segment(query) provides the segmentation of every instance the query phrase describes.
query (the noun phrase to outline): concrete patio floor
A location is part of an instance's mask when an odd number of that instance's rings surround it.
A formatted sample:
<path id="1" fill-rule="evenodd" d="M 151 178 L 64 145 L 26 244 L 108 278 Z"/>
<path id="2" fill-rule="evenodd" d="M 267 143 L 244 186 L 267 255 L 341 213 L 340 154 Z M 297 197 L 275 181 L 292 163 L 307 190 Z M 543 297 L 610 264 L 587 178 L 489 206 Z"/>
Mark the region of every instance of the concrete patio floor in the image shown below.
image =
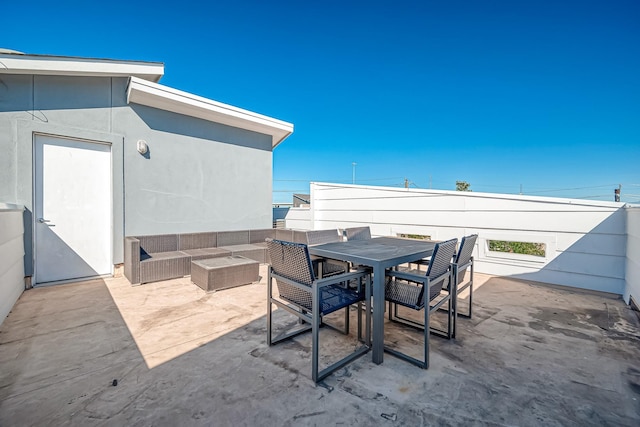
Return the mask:
<path id="1" fill-rule="evenodd" d="M 640 426 L 640 337 L 638 317 L 619 299 L 604 295 L 512 280 L 507 278 L 476 275 L 482 284 L 474 295 L 474 319 L 460 319 L 457 339 L 449 341 L 432 336 L 431 369 L 421 370 L 387 354 L 382 365 L 373 364 L 369 353 L 315 386 L 310 377 L 310 334 L 270 348 L 266 346 L 266 265 L 261 265 L 262 282 L 208 294 L 185 278 L 133 287 L 122 277 L 27 290 L 0 327 L 0 426 L 63 425 L 166 426 L 385 425 L 523 425 L 593 425 Z M 327 362 L 332 355 L 352 349 L 356 342 L 353 336 L 343 336 L 325 328 L 321 333 L 321 362 Z M 388 324 L 386 328 L 387 340 L 408 351 L 419 343 L 419 334 Z M 285 326 L 292 318 L 278 311 L 275 323 Z"/>

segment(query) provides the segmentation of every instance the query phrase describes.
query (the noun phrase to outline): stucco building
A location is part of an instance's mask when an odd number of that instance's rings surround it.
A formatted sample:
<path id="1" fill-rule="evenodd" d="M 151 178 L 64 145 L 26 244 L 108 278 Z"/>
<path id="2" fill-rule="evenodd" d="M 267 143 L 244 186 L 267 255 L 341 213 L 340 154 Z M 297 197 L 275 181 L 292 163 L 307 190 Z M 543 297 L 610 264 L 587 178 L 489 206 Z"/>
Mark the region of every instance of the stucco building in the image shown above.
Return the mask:
<path id="1" fill-rule="evenodd" d="M 138 235 L 272 227 L 272 150 L 293 132 L 292 124 L 158 84 L 164 72 L 163 63 L 20 54 L 2 49 L 0 57 L 0 202 L 24 207 L 24 273 L 34 285 L 91 276 L 111 274 L 115 265 L 123 261 L 123 238 L 127 235 Z"/>

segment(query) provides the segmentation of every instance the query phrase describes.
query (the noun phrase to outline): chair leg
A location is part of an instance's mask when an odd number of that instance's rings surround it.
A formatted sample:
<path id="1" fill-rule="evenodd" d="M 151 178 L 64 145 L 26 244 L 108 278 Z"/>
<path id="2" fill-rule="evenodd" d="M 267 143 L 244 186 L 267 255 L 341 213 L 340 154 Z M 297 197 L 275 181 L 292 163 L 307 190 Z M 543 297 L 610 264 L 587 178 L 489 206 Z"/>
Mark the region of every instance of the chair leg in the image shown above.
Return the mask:
<path id="1" fill-rule="evenodd" d="M 447 320 L 447 339 L 451 339 L 454 334 L 452 328 L 452 327 L 456 323 L 454 323 L 452 314 L 453 312 L 452 308 L 453 302 L 451 295 L 449 295 L 449 300 L 447 306 L 448 307 L 447 312 L 448 319 Z"/>
<path id="2" fill-rule="evenodd" d="M 473 281 L 472 281 L 469 288 L 470 288 L 469 303 L 469 311 L 468 318 L 472 318 L 473 297 Z"/>
<path id="3" fill-rule="evenodd" d="M 431 309 L 430 308 L 429 303 L 425 304 L 424 313 L 425 318 L 424 322 L 425 326 L 424 331 L 424 365 L 420 367 L 424 369 L 429 369 L 429 355 L 430 345 L 429 341 L 430 333 L 430 321 L 429 323 Z"/>
<path id="4" fill-rule="evenodd" d="M 469 316 L 467 317 L 471 318 L 472 317 L 473 297 L 474 277 L 474 261 L 472 256 L 471 260 L 470 273 L 470 283 L 469 310 Z"/>
<path id="5" fill-rule="evenodd" d="M 458 279 L 458 272 L 457 265 L 453 263 L 452 268 L 452 276 L 450 280 L 450 295 L 449 293 L 450 301 L 450 309 L 452 304 L 453 314 L 453 319 L 451 319 L 451 313 L 450 315 L 449 322 L 453 321 L 453 331 L 451 334 L 451 328 L 449 328 L 449 337 L 456 337 L 457 326 L 458 308 L 458 291 L 457 287 Z"/>
<path id="6" fill-rule="evenodd" d="M 367 280 L 367 287 L 365 293 L 366 301 L 365 305 L 366 317 L 365 333 L 367 336 L 365 340 L 366 344 L 358 349 L 350 355 L 319 371 L 319 334 L 320 324 L 319 315 L 313 317 L 311 321 L 312 327 L 312 380 L 316 383 L 324 379 L 332 373 L 365 354 L 370 350 L 371 346 L 370 338 L 371 332 L 371 293 L 370 284 Z M 319 314 L 320 298 L 320 291 L 316 288 L 312 302 L 312 311 Z M 348 314 L 349 306 L 344 309 Z"/>
<path id="7" fill-rule="evenodd" d="M 345 311 L 344 328 L 344 335 L 348 335 L 349 334 L 350 326 L 350 315 L 349 310 L 350 312 L 350 306 L 346 306 L 344 310 Z"/>
<path id="8" fill-rule="evenodd" d="M 362 321 L 361 317 L 362 311 L 362 304 L 361 302 L 357 304 L 357 313 L 358 317 L 357 322 L 357 336 L 359 341 L 362 341 Z"/>
<path id="9" fill-rule="evenodd" d="M 366 347 L 371 347 L 371 315 L 372 311 L 371 300 L 371 285 L 370 280 L 366 280 L 365 285 L 365 301 L 357 304 L 358 314 L 358 328 L 357 335 L 359 342 L 364 340 Z M 365 337 L 363 340 L 362 333 L 362 319 L 361 319 L 363 308 L 364 304 L 365 318 Z"/>
<path id="10" fill-rule="evenodd" d="M 318 375 L 319 353 L 319 337 L 320 317 L 320 313 L 319 309 L 320 305 L 319 301 L 320 299 L 320 290 L 316 287 L 312 300 L 312 311 L 314 314 L 312 317 L 312 378 L 314 382 L 318 382 Z"/>
<path id="11" fill-rule="evenodd" d="M 469 288 L 469 301 L 468 314 L 464 313 L 458 313 L 459 316 L 466 318 L 472 318 L 473 297 L 474 279 L 474 265 L 472 261 L 470 269 L 470 278 L 469 283 L 465 286 Z"/>
<path id="12" fill-rule="evenodd" d="M 272 295 L 272 282 L 271 267 L 268 271 L 267 288 L 267 306 L 268 304 L 267 311 L 267 342 L 268 346 L 272 346 L 272 301 L 271 303 Z"/>
<path id="13" fill-rule="evenodd" d="M 368 348 L 372 348 L 371 337 L 371 325 L 372 303 L 371 305 L 372 297 L 372 286 L 371 275 L 368 275 L 365 282 L 365 330 L 366 338 L 365 343 Z M 381 303 L 384 305 L 384 302 Z"/>

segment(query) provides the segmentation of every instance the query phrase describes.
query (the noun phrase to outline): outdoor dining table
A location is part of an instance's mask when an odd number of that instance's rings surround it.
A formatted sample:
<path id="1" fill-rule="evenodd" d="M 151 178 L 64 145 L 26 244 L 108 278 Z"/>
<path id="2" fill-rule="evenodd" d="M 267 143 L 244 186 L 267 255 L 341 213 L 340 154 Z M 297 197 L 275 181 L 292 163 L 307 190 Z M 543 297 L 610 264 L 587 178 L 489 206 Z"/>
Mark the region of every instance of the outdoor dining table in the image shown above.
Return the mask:
<path id="1" fill-rule="evenodd" d="M 374 363 L 379 364 L 383 363 L 384 345 L 384 318 L 385 296 L 385 270 L 398 265 L 432 256 L 436 242 L 389 237 L 377 237 L 372 239 L 330 243 L 313 246 L 309 246 L 309 254 L 342 261 L 352 262 L 357 265 L 371 266 L 373 270 L 373 308 L 372 359 Z"/>

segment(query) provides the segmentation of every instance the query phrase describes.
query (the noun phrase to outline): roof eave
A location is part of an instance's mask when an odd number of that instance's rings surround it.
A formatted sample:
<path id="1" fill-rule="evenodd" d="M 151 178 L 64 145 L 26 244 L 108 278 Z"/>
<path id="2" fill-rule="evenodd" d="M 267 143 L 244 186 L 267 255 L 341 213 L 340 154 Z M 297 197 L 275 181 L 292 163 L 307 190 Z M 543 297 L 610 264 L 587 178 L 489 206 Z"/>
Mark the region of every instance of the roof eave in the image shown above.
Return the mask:
<path id="1" fill-rule="evenodd" d="M 293 124 L 215 101 L 155 83 L 154 83 L 131 76 L 127 90 L 127 102 L 144 105 L 234 127 L 248 130 L 272 136 L 273 149 L 293 133 Z"/>
<path id="2" fill-rule="evenodd" d="M 155 62 L 129 61 L 87 58 L 40 55 L 29 55 L 10 53 L 0 53 L 0 73 L 7 74 L 77 76 L 116 77 L 127 77 L 134 76 L 138 78 L 154 82 L 158 82 L 164 74 L 164 64 Z"/>

